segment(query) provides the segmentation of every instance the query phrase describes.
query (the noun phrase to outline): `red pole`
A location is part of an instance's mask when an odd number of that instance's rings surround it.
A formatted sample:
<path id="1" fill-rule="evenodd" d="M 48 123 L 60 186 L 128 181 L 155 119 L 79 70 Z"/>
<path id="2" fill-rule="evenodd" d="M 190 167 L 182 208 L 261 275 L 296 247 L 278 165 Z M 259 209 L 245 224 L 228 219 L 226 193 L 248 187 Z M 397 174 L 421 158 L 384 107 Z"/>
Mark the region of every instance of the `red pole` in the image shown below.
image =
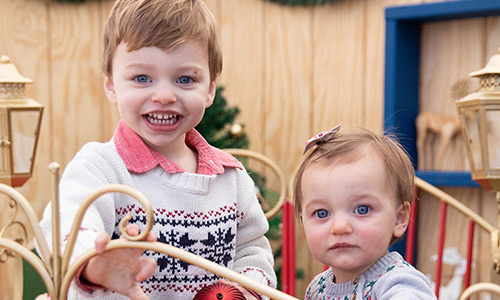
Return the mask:
<path id="1" fill-rule="evenodd" d="M 282 232 L 282 275 L 281 273 L 282 288 L 283 292 L 287 293 L 288 295 L 295 296 L 295 240 L 293 206 L 289 201 L 286 201 L 283 206 L 282 213 L 282 223 L 283 227 Z"/>
<path id="2" fill-rule="evenodd" d="M 415 185 L 414 197 L 412 202 L 411 207 L 409 222 L 407 233 L 405 259 L 409 264 L 414 265 L 414 249 L 416 232 L 417 212 L 417 204 L 418 198 L 417 193 L 418 191 Z"/>
<path id="3" fill-rule="evenodd" d="M 445 231 L 446 223 L 446 218 L 447 204 L 443 201 L 441 201 L 441 210 L 440 227 L 438 245 L 438 257 L 436 262 L 435 291 L 436 297 L 440 298 L 439 297 L 439 293 L 441 280 L 442 267 L 442 263 L 444 246 Z"/>
<path id="4" fill-rule="evenodd" d="M 468 245 L 467 248 L 467 262 L 466 271 L 464 277 L 464 285 L 463 290 L 464 290 L 470 286 L 471 274 L 471 270 L 472 260 L 473 250 L 474 232 L 475 222 L 469 219 Z"/>

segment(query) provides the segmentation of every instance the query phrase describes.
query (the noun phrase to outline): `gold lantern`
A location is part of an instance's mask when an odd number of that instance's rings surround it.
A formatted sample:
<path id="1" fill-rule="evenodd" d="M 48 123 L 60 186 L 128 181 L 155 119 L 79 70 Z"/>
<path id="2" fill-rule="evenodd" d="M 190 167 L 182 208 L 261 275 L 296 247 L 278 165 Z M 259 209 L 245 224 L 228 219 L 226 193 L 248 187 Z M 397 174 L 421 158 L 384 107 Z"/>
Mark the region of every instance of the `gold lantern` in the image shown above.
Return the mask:
<path id="1" fill-rule="evenodd" d="M 480 88 L 477 92 L 470 94 L 456 102 L 460 119 L 462 129 L 462 133 L 466 147 L 471 170 L 472 179 L 479 183 L 485 190 L 491 190 L 500 191 L 500 49 L 498 54 L 494 55 L 483 69 L 470 73 L 471 77 L 480 77 Z"/>
<path id="2" fill-rule="evenodd" d="M 34 100 L 30 99 L 25 96 L 25 84 L 34 82 L 32 80 L 21 75 L 8 57 L 4 55 L 0 59 L 0 182 L 15 187 L 21 186 L 31 177 L 33 169 L 43 111 L 43 106 Z"/>

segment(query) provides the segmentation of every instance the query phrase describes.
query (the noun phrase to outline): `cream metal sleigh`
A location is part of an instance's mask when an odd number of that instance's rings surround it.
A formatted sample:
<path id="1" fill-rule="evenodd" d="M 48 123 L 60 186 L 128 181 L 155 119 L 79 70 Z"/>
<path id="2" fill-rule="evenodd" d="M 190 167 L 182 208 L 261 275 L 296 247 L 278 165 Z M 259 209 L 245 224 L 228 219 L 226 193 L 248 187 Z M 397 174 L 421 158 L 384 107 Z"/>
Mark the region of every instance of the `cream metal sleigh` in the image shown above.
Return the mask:
<path id="1" fill-rule="evenodd" d="M 109 243 L 105 250 L 128 247 L 154 251 L 178 258 L 188 263 L 198 266 L 255 291 L 272 299 L 298 299 L 281 291 L 251 280 L 238 273 L 198 256 L 178 248 L 163 243 L 143 241 L 152 227 L 154 220 L 154 213 L 147 199 L 138 191 L 128 186 L 116 184 L 105 186 L 95 191 L 86 197 L 80 206 L 72 226 L 64 253 L 60 253 L 60 238 L 59 217 L 53 218 L 53 238 L 52 253 L 38 225 L 39 221 L 29 203 L 18 191 L 9 186 L 0 184 L 0 193 L 8 196 L 15 211 L 19 209 L 27 215 L 28 225 L 32 228 L 40 250 L 40 258 L 26 247 L 26 229 L 23 230 L 25 236 L 13 239 L 5 237 L 4 233 L 11 227 L 20 224 L 12 218 L 0 231 L 0 257 L 6 257 L 19 255 L 27 261 L 38 272 L 44 283 L 51 299 L 66 299 L 69 287 L 73 277 L 81 265 L 97 254 L 94 250 L 89 250 L 70 264 L 70 259 L 81 223 L 86 210 L 99 196 L 108 193 L 124 193 L 138 201 L 143 207 L 146 213 L 146 227 L 138 236 L 132 237 L 127 234 L 125 228 L 131 216 L 126 216 L 119 224 L 120 232 L 126 239 L 114 240 Z M 280 169 L 268 158 L 252 151 L 237 149 L 228 149 L 229 152 L 236 156 L 242 156 L 259 160 L 268 165 L 278 176 L 281 187 L 280 196 L 277 204 L 265 213 L 268 219 L 275 215 L 286 201 L 286 180 Z M 55 194 L 52 200 L 52 212 L 55 217 L 59 215 L 59 201 L 57 193 L 59 178 L 59 165 L 53 162 L 49 167 L 54 177 L 54 186 Z"/>
<path id="2" fill-rule="evenodd" d="M 0 185 L 0 193 L 10 196 L 11 206 L 16 207 L 25 213 L 28 219 L 28 224 L 33 230 L 39 246 L 41 259 L 26 247 L 26 237 L 13 239 L 5 237 L 5 232 L 16 223 L 14 219 L 0 230 L 0 257 L 19 255 L 35 268 L 44 282 L 51 299 L 65 299 L 73 276 L 81 265 L 96 254 L 94 250 L 89 251 L 70 264 L 69 260 L 76 240 L 76 236 L 85 212 L 92 202 L 101 195 L 115 192 L 128 194 L 139 202 L 143 206 L 146 213 L 147 224 L 145 229 L 139 236 L 133 237 L 128 236 L 124 230 L 129 218 L 123 219 L 119 226 L 122 234 L 126 239 L 111 241 L 106 249 L 113 249 L 123 247 L 130 247 L 151 250 L 175 257 L 208 270 L 216 274 L 254 290 L 273 299 L 298 299 L 290 295 L 295 295 L 294 284 L 295 276 L 293 231 L 293 208 L 287 198 L 291 198 L 291 184 L 287 184 L 283 173 L 276 164 L 266 157 L 253 151 L 238 149 L 227 149 L 227 151 L 237 157 L 244 157 L 258 160 L 271 167 L 272 171 L 276 173 L 280 186 L 279 199 L 276 205 L 266 212 L 266 216 L 271 219 L 281 208 L 284 212 L 282 221 L 283 225 L 284 265 L 288 270 L 282 277 L 283 292 L 250 280 L 235 272 L 193 254 L 163 243 L 142 241 L 149 231 L 153 223 L 153 212 L 148 201 L 142 194 L 131 188 L 123 185 L 109 185 L 95 191 L 84 200 L 75 219 L 67 245 L 63 254 L 58 251 L 60 240 L 54 239 L 51 252 L 41 232 L 36 215 L 27 200 L 16 190 L 6 185 Z M 473 233 L 474 224 L 478 225 L 490 235 L 493 259 L 498 259 L 500 254 L 498 244 L 499 230 L 484 219 L 457 200 L 439 189 L 416 177 L 416 188 L 427 192 L 441 201 L 441 219 L 446 218 L 446 207 L 451 206 L 463 213 L 469 219 L 470 225 L 469 236 Z M 479 292 L 490 292 L 500 295 L 500 286 L 490 282 L 470 283 L 471 254 L 472 246 L 468 249 L 468 269 L 465 279 L 465 285 L 459 299 L 464 300 Z M 438 261 L 436 265 L 436 294 L 439 294 L 439 282 L 441 275 L 441 266 L 443 254 L 444 228 L 441 227 L 438 245 Z M 57 190 L 59 166 L 51 163 L 50 169 L 54 177 L 54 181 L 53 214 L 57 214 L 58 201 Z M 411 263 L 414 255 L 411 251 L 415 238 L 415 228 L 410 226 L 407 235 L 407 252 L 405 256 Z M 53 223 L 53 237 L 59 237 L 59 224 Z M 412 209 L 412 218 L 417 217 Z M 442 226 L 446 223 L 441 220 Z"/>
<path id="3" fill-rule="evenodd" d="M 447 211 L 448 207 L 452 207 L 465 216 L 468 220 L 467 251 L 467 255 L 466 269 L 463 280 L 463 289 L 456 294 L 460 294 L 459 299 L 464 300 L 475 294 L 486 292 L 500 295 L 500 284 L 489 282 L 478 282 L 471 285 L 471 273 L 473 262 L 473 251 L 482 250 L 474 246 L 474 234 L 476 225 L 487 233 L 490 239 L 491 263 L 494 273 L 500 274 L 499 263 L 500 256 L 499 229 L 491 224 L 482 217 L 453 197 L 436 187 L 419 178 L 415 177 L 416 189 L 415 201 L 412 205 L 411 219 L 407 234 L 407 238 L 405 259 L 413 265 L 414 255 L 413 250 L 416 237 L 416 219 L 417 195 L 419 191 L 424 191 L 440 201 L 440 209 L 439 232 L 437 246 L 437 254 L 435 274 L 435 294 L 440 295 L 441 280 L 443 268 L 443 260 L 446 226 Z"/>

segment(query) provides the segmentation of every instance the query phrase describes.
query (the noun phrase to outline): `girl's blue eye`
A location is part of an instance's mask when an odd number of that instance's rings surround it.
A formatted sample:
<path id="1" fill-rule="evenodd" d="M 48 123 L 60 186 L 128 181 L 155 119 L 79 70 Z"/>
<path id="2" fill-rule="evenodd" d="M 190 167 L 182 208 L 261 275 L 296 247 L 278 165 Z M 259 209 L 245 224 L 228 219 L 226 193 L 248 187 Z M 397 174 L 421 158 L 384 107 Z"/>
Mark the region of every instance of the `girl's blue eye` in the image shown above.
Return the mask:
<path id="1" fill-rule="evenodd" d="M 145 75 L 138 75 L 140 76 L 136 76 L 134 79 L 136 82 L 143 83 L 151 82 L 151 80 Z"/>
<path id="2" fill-rule="evenodd" d="M 363 215 L 367 214 L 370 210 L 371 209 L 367 206 L 365 205 L 361 205 L 357 207 L 356 206 L 355 212 L 361 215 Z"/>
<path id="3" fill-rule="evenodd" d="M 325 218 L 329 216 L 329 214 L 326 210 L 322 209 L 315 211 L 314 214 L 317 218 L 321 218 L 319 219 Z"/>
<path id="4" fill-rule="evenodd" d="M 183 76 L 178 79 L 178 83 L 184 84 L 188 84 L 192 82 L 193 80 L 192 78 L 185 76 Z"/>

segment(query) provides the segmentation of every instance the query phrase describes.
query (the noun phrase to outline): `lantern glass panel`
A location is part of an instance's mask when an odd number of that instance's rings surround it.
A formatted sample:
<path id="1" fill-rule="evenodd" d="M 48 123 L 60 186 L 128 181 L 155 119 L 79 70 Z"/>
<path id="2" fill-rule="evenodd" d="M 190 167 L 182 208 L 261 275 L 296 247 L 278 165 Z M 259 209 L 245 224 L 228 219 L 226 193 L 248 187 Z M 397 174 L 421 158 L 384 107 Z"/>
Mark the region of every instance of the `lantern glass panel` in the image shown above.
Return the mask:
<path id="1" fill-rule="evenodd" d="M 40 110 L 12 110 L 11 115 L 12 151 L 13 155 L 13 173 L 30 173 L 34 154 L 37 137 L 37 133 L 40 115 Z"/>
<path id="2" fill-rule="evenodd" d="M 476 170 L 483 170 L 482 154 L 481 149 L 480 126 L 479 112 L 476 108 L 472 109 L 464 108 L 462 111 L 463 119 L 464 117 L 465 128 L 468 140 L 466 142 L 468 145 L 469 155 L 471 156 L 473 164 L 473 168 Z"/>
<path id="3" fill-rule="evenodd" d="M 488 147 L 489 159 L 489 163 L 490 169 L 500 169 L 500 110 L 487 110 L 486 113 L 487 129 Z"/>
<path id="4" fill-rule="evenodd" d="M 9 138 L 8 117 L 7 108 L 0 108 L 0 175 L 4 175 L 6 174 L 10 175 L 10 171 L 9 167 L 10 163 L 10 143 Z"/>

